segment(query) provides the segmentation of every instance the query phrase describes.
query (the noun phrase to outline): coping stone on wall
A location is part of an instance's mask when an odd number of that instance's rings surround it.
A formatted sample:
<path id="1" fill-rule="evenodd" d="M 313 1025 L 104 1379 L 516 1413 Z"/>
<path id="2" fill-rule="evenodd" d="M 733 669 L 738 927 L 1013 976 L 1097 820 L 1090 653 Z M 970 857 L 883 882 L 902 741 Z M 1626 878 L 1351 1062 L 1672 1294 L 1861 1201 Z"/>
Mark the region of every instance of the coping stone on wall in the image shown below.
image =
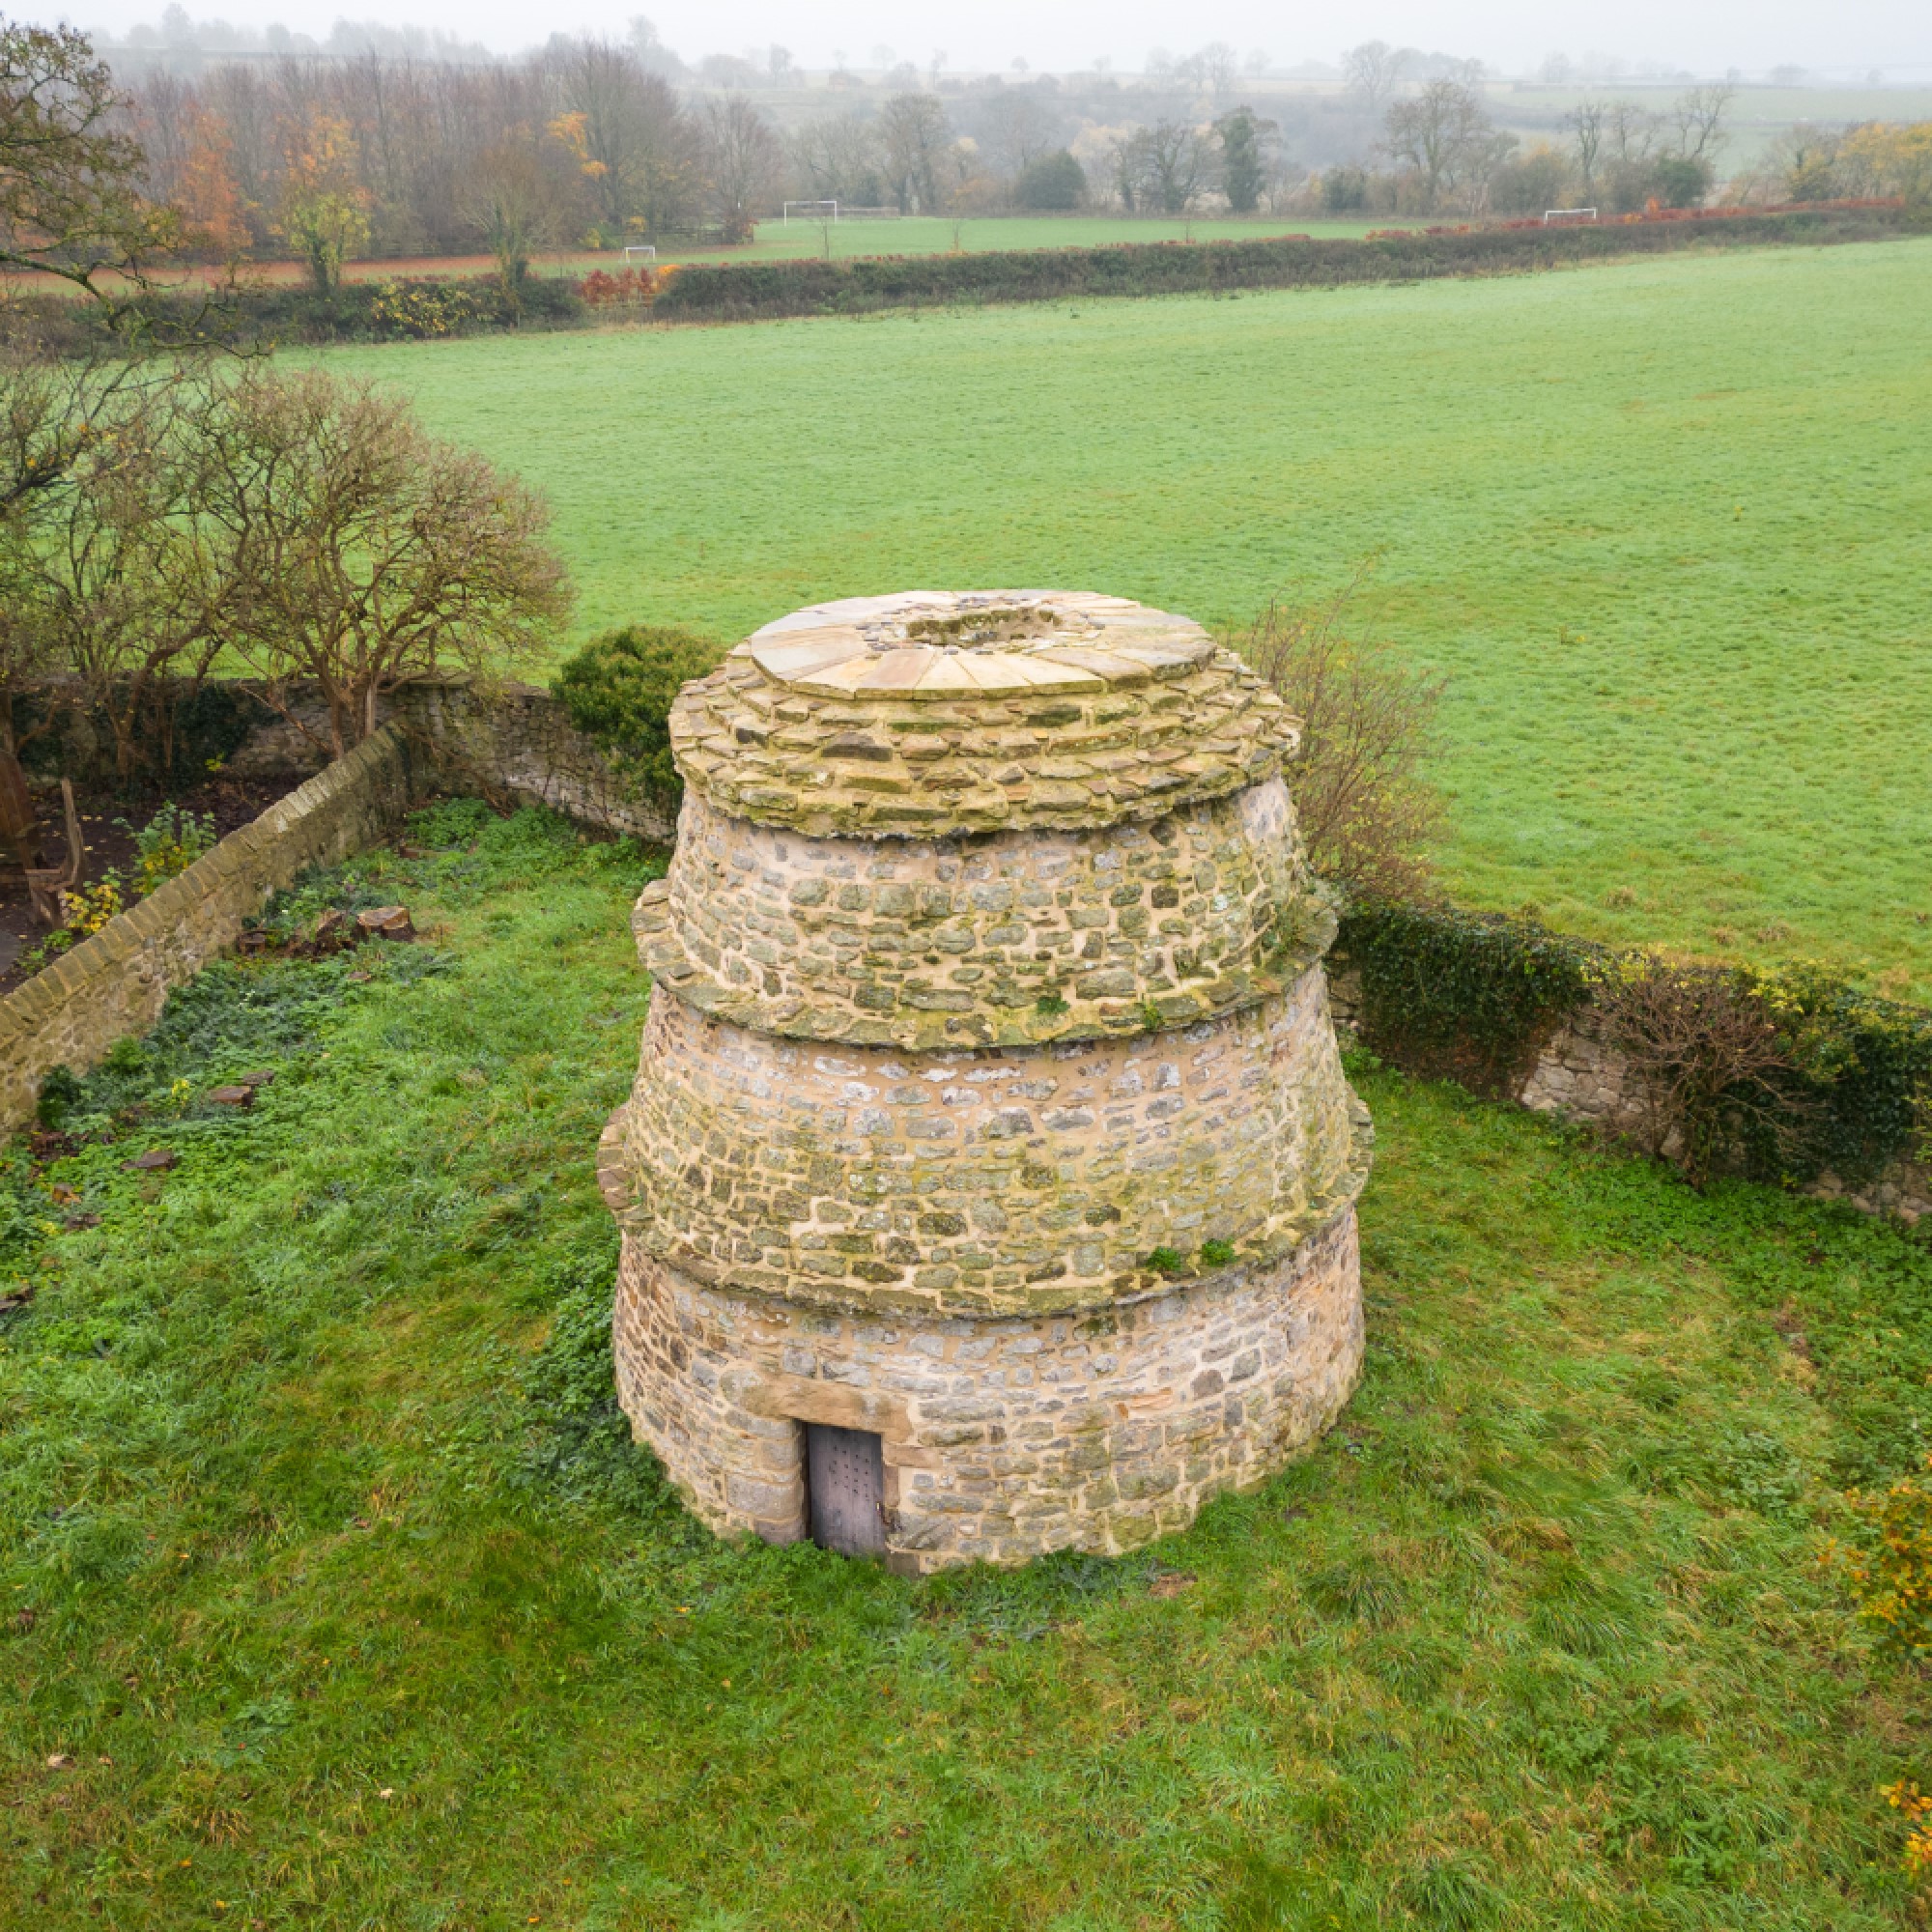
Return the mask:
<path id="1" fill-rule="evenodd" d="M 31 1121 L 43 1076 L 57 1065 L 82 1071 L 96 1065 L 117 1040 L 152 1027 L 171 991 L 233 944 L 269 896 L 311 866 L 334 864 L 386 836 L 419 794 L 422 762 L 406 732 L 392 723 L 226 838 L 187 869 L 76 946 L 0 1003 L 0 1131 L 10 1131 Z"/>

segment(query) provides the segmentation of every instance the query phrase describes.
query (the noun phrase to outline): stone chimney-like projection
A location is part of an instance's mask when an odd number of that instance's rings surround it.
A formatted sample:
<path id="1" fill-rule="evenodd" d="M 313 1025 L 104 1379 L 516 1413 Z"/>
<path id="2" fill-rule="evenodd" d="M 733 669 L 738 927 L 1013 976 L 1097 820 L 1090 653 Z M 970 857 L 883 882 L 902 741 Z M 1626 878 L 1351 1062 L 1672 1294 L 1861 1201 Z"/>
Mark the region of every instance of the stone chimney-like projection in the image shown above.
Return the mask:
<path id="1" fill-rule="evenodd" d="M 1335 922 L 1301 852 L 1284 774 L 1298 726 L 1274 691 L 1190 620 L 1104 595 L 1033 590 L 902 594 L 819 605 L 764 627 L 676 699 L 670 732 L 686 793 L 670 875 L 642 894 L 633 922 L 654 983 L 636 1089 L 606 1130 L 600 1176 L 624 1230 L 613 1335 L 621 1405 L 696 1515 L 720 1532 L 816 1541 L 917 1573 L 978 1559 L 1008 1565 L 1058 1548 L 1120 1553 L 1187 1524 L 1208 1497 L 1264 1479 L 1331 1425 L 1355 1385 L 1364 1348 L 1354 1206 L 1369 1166 L 1370 1123 L 1339 1063 L 1321 962 Z"/>

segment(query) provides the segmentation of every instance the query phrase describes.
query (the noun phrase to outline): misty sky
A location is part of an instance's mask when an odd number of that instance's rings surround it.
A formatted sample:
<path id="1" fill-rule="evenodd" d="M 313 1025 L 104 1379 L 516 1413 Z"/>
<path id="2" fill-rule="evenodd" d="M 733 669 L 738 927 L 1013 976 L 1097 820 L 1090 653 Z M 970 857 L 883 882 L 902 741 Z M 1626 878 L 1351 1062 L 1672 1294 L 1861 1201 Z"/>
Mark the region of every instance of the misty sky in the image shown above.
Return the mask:
<path id="1" fill-rule="evenodd" d="M 1378 1 L 1364 9 L 1286 8 L 1261 0 L 1208 0 L 1208 5 L 1174 5 L 1171 0 L 1110 0 L 1108 5 L 1044 7 L 1028 0 L 975 0 L 933 7 L 850 0 L 805 8 L 780 0 L 565 0 L 562 6 L 533 7 L 524 0 L 187 0 L 188 13 L 323 34 L 339 15 L 441 28 L 511 52 L 564 27 L 620 33 L 627 15 L 645 12 L 669 45 L 688 58 L 779 42 L 809 66 L 828 66 L 838 50 L 854 65 L 868 65 L 881 43 L 923 66 L 941 48 L 955 67 L 1005 67 L 1018 55 L 1039 70 L 1089 68 L 1102 55 L 1121 70 L 1138 70 L 1150 46 L 1183 52 L 1213 39 L 1267 51 L 1278 64 L 1334 59 L 1341 47 L 1372 37 L 1480 58 L 1511 72 L 1532 67 L 1546 52 L 1594 50 L 1717 74 L 1733 66 L 1751 72 L 1783 63 L 1837 70 L 1878 68 L 1899 80 L 1932 78 L 1932 5 L 1926 0 L 1844 0 L 1822 8 L 1812 0 L 1626 0 L 1619 7 L 1561 10 L 1521 0 Z M 116 32 L 158 19 L 163 0 L 79 0 L 72 12 L 84 24 Z M 65 10 L 15 0 L 12 13 L 46 19 Z"/>

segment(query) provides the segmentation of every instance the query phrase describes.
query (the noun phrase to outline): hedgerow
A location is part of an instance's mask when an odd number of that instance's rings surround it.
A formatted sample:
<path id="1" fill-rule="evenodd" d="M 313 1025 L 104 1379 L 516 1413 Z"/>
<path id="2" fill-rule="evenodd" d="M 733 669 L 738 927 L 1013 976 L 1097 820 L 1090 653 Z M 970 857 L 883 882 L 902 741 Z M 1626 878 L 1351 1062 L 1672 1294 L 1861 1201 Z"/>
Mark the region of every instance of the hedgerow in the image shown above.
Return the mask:
<path id="1" fill-rule="evenodd" d="M 658 270 L 526 279 L 513 299 L 495 276 L 407 276 L 342 283 L 323 296 L 304 284 L 255 285 L 222 295 L 196 288 L 145 296 L 142 312 L 174 334 L 209 333 L 238 345 L 368 343 L 591 327 L 608 314 L 677 324 L 863 313 L 886 308 L 1005 304 L 1060 299 L 1323 287 L 1528 272 L 1583 261 L 1707 247 L 1804 244 L 1876 239 L 1923 230 L 1925 216 L 1890 204 L 1858 204 L 1752 214 L 1728 213 L 1548 228 L 1516 224 L 1451 229 L 1377 231 L 1360 240 L 1300 237 L 844 259 L 670 264 Z M 12 308 L 54 347 L 75 355 L 101 347 L 101 324 L 85 306 L 56 295 L 15 297 Z"/>
<path id="2" fill-rule="evenodd" d="M 1908 228 L 1905 212 L 1888 207 L 1579 227 L 1386 233 L 1357 241 L 1299 237 L 922 256 L 680 265 L 659 293 L 651 313 L 662 321 L 715 321 L 861 312 L 890 307 L 1009 303 L 1068 298 L 1339 286 L 1439 277 L 1519 273 L 1611 256 L 1673 251 L 1691 246 L 1745 246 L 1880 238 Z"/>
<path id="3" fill-rule="evenodd" d="M 1342 948 L 1361 979 L 1360 1036 L 1380 1057 L 1426 1077 L 1451 1078 L 1480 1094 L 1497 1095 L 1515 1093 L 1558 1025 L 1587 1002 L 1592 973 L 1609 956 L 1605 949 L 1548 931 L 1535 922 L 1441 906 L 1378 902 L 1356 906 L 1342 923 Z"/>
<path id="4" fill-rule="evenodd" d="M 1801 965 L 1776 973 L 1673 963 L 1549 931 L 1533 920 L 1436 905 L 1359 904 L 1341 923 L 1340 955 L 1360 979 L 1358 1032 L 1366 1047 L 1397 1066 L 1492 1095 L 1515 1095 L 1558 1029 L 1600 1001 L 1611 983 L 1648 976 L 1720 982 L 1724 997 L 1711 1010 L 1747 1009 L 1776 1031 L 1780 1048 L 1776 1068 L 1752 1078 L 1752 1093 L 1732 1109 L 1713 1102 L 1724 1123 L 1724 1164 L 1753 1179 L 1809 1183 L 1828 1176 L 1853 1190 L 1864 1189 L 1897 1162 L 1926 1158 L 1932 1128 L 1932 1011 L 1877 997 L 1819 965 Z"/>

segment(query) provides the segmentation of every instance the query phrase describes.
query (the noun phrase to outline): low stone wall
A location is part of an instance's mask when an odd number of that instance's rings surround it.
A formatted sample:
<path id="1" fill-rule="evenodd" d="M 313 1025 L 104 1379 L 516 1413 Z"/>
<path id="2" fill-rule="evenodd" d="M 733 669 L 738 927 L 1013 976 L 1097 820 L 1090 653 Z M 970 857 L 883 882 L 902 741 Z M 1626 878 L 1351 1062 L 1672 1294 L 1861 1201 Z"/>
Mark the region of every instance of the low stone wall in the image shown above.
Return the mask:
<path id="1" fill-rule="evenodd" d="M 627 1236 L 620 1266 L 613 1338 L 620 1402 L 697 1515 L 717 1528 L 786 1543 L 808 1535 L 804 1423 L 876 1433 L 883 1446 L 886 1562 L 914 1574 L 970 1561 L 1015 1563 L 1058 1548 L 1116 1554 L 1185 1526 L 1209 1496 L 1264 1480 L 1333 1423 L 1357 1382 L 1365 1348 L 1352 1204 L 1285 1260 L 1123 1304 L 1040 1320 L 978 1321 L 812 1311 L 781 1298 L 713 1290 L 668 1267 Z"/>
<path id="2" fill-rule="evenodd" d="M 392 724 L 225 838 L 183 873 L 79 944 L 0 1003 L 0 1130 L 12 1130 L 31 1121 L 43 1078 L 55 1065 L 91 1068 L 117 1040 L 152 1028 L 171 988 L 185 982 L 234 943 L 269 896 L 311 866 L 334 864 L 389 835 L 422 788 L 423 759 L 409 735 Z"/>
<path id="3" fill-rule="evenodd" d="M 1586 1007 L 1564 1022 L 1542 1049 L 1515 1096 L 1522 1106 L 1620 1134 L 1634 1133 L 1639 1125 L 1640 1101 L 1634 1089 L 1627 1058 L 1605 1036 L 1600 1014 Z M 1854 1191 L 1828 1174 L 1805 1191 L 1822 1197 L 1845 1199 L 1864 1212 L 1896 1215 L 1913 1222 L 1932 1212 L 1932 1167 L 1903 1160 L 1887 1169 L 1869 1187 Z M 1339 952 L 1329 960 L 1329 998 L 1338 1029 L 1352 1037 L 1360 1003 L 1359 979 Z"/>
<path id="4" fill-rule="evenodd" d="M 396 695 L 385 713 L 428 748 L 444 783 L 474 782 L 490 792 L 547 807 L 580 822 L 660 845 L 669 845 L 676 838 L 675 820 L 660 807 L 638 797 L 597 746 L 572 724 L 565 707 L 546 691 L 517 683 L 480 692 L 462 682 L 414 685 Z"/>
<path id="5" fill-rule="evenodd" d="M 478 689 L 463 679 L 409 685 L 384 701 L 381 716 L 417 740 L 428 784 L 475 787 L 498 798 L 545 805 L 583 823 L 662 845 L 673 842 L 676 825 L 661 808 L 633 796 L 624 779 L 590 739 L 575 728 L 564 706 L 543 689 L 516 683 Z M 243 736 L 224 752 L 223 768 L 240 777 L 265 780 L 304 778 L 322 771 L 330 762 L 328 708 L 315 689 L 298 686 L 287 696 L 288 715 L 268 706 L 242 681 L 213 680 L 207 689 L 219 696 Z M 60 771 L 80 783 L 113 783 L 112 741 L 99 722 L 77 710 L 66 710 L 59 730 L 29 757 L 36 771 Z"/>

